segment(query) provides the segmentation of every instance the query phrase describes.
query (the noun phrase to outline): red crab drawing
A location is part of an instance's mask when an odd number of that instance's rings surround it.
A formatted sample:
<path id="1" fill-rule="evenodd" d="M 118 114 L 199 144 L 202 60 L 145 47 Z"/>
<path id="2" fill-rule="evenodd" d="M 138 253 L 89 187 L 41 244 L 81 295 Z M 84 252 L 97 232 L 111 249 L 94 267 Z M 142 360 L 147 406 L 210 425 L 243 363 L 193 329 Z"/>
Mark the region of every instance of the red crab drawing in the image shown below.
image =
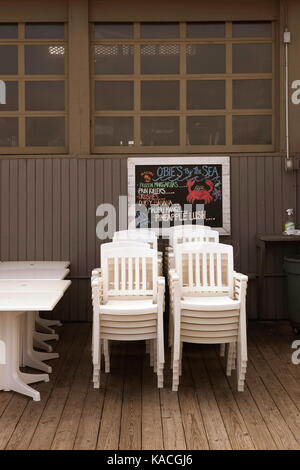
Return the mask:
<path id="1" fill-rule="evenodd" d="M 205 204 L 210 204 L 213 200 L 213 196 L 212 198 L 211 194 L 214 188 L 214 183 L 210 180 L 205 181 L 206 186 L 208 186 L 208 189 L 202 189 L 198 190 L 196 189 L 192 189 L 193 185 L 195 184 L 195 180 L 191 179 L 187 181 L 188 193 L 189 191 L 189 193 L 186 198 L 188 202 L 193 203 L 197 200 L 203 200 Z"/>

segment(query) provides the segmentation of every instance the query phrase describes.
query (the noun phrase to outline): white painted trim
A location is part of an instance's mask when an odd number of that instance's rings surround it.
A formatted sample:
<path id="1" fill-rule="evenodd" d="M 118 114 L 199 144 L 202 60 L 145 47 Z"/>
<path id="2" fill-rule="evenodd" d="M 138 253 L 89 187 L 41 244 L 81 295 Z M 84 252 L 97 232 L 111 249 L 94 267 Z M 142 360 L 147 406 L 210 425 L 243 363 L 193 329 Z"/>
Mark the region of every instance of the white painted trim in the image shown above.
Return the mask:
<path id="1" fill-rule="evenodd" d="M 135 165 L 160 165 L 162 164 L 171 165 L 212 164 L 222 164 L 222 187 L 223 209 L 223 227 L 214 227 L 214 229 L 218 231 L 220 235 L 230 235 L 231 231 L 230 183 L 230 156 L 217 156 L 209 155 L 207 156 L 194 156 L 168 157 L 164 156 L 160 157 L 154 157 L 128 158 L 127 164 L 128 172 L 128 226 L 134 220 L 135 216 Z"/>

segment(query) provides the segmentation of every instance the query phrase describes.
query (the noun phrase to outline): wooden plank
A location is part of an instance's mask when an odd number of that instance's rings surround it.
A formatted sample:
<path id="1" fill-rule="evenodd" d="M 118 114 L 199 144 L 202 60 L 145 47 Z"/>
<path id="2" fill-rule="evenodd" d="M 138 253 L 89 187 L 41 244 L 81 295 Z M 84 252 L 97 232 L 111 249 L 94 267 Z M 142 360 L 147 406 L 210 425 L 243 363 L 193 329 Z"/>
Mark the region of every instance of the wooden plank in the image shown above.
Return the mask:
<path id="1" fill-rule="evenodd" d="M 73 380 L 77 368 L 81 358 L 83 348 L 86 343 L 89 332 L 89 326 L 80 324 L 81 332 L 77 340 L 69 351 L 68 355 L 54 388 L 41 417 L 30 444 L 29 449 L 36 450 L 50 449 L 68 396 Z"/>
<path id="2" fill-rule="evenodd" d="M 18 177 L 18 160 L 10 160 L 10 165 L 9 176 L 10 180 L 9 185 L 9 230 L 10 234 L 9 253 L 9 259 L 13 261 L 18 259 L 18 188 L 19 184 Z"/>
<path id="3" fill-rule="evenodd" d="M 91 381 L 88 388 L 88 392 L 85 400 L 83 409 L 74 446 L 74 449 L 79 450 L 94 450 L 97 445 L 98 432 L 100 427 L 105 395 L 106 389 L 107 373 L 102 376 L 102 386 L 100 390 L 95 390 Z"/>
<path id="4" fill-rule="evenodd" d="M 250 340 L 248 346 L 251 357 L 251 361 L 257 371 L 260 375 L 262 379 L 278 408 L 285 421 L 289 427 L 298 443 L 300 443 L 300 415 L 297 408 L 271 369 L 268 364 L 262 356 L 260 352 Z"/>
<path id="5" fill-rule="evenodd" d="M 36 191 L 35 195 L 36 201 L 35 226 L 36 230 L 35 239 L 35 253 L 36 259 L 44 260 L 44 160 L 36 160 L 36 171 L 35 175 L 36 181 L 35 189 Z"/>
<path id="6" fill-rule="evenodd" d="M 171 371 L 167 366 L 164 375 L 164 379 L 165 383 L 164 388 L 160 390 L 161 411 L 163 432 L 163 444 L 165 450 L 184 450 L 187 448 L 182 417 L 181 415 L 178 395 L 179 394 L 171 391 Z M 168 360 L 165 364 L 169 364 Z"/>
<path id="7" fill-rule="evenodd" d="M 82 356 L 68 397 L 66 401 L 65 405 L 51 448 L 53 450 L 69 450 L 73 449 L 85 399 L 87 394 L 88 386 L 92 379 L 91 347 L 91 338 L 89 335 L 84 349 L 82 352 Z"/>
<path id="8" fill-rule="evenodd" d="M 26 162 L 27 164 L 27 218 L 27 260 L 35 260 L 36 242 L 35 244 L 36 236 L 35 225 L 36 203 L 36 196 L 35 192 L 36 180 L 36 167 L 34 159 L 30 159 Z"/>
<path id="9" fill-rule="evenodd" d="M 230 442 L 214 393 L 207 374 L 203 360 L 198 357 L 190 356 L 189 361 L 192 374 L 195 385 L 196 393 L 205 428 L 210 449 L 213 450 L 231 450 L 232 448 Z"/>
<path id="10" fill-rule="evenodd" d="M 9 260 L 9 240 L 10 236 L 9 229 L 9 160 L 1 160 L 1 185 L 0 189 L 1 193 L 1 237 L 0 241 L 1 245 L 1 260 Z"/>
<path id="11" fill-rule="evenodd" d="M 124 368 L 125 364 L 124 345 L 122 344 L 120 350 L 116 354 L 112 354 L 111 372 L 108 376 L 106 384 L 106 393 L 105 398 L 97 445 L 97 449 L 108 450 L 115 450 L 119 448 L 120 431 L 123 395 L 124 383 Z"/>
<path id="12" fill-rule="evenodd" d="M 87 271 L 87 206 L 87 189 L 86 160 L 78 160 L 78 190 L 80 194 L 78 198 L 78 275 L 85 275 Z"/>
<path id="13" fill-rule="evenodd" d="M 6 447 L 9 450 L 26 450 L 29 446 L 33 435 L 53 389 L 58 375 L 67 356 L 67 352 L 70 348 L 75 339 L 76 325 L 72 324 L 60 329 L 60 341 L 57 346 L 56 351 L 61 355 L 58 359 L 50 361 L 53 371 L 50 377 L 50 382 L 38 384 L 34 386 L 41 394 L 41 401 L 37 403 L 29 399 L 27 400 L 27 404 L 19 421 Z"/>
<path id="14" fill-rule="evenodd" d="M 53 159 L 45 159 L 44 164 L 44 259 L 49 260 L 53 260 Z"/>
<path id="15" fill-rule="evenodd" d="M 198 404 L 196 392 L 190 370 L 188 361 L 183 359 L 183 363 L 182 367 L 183 373 L 180 379 L 180 385 L 178 393 L 180 406 L 187 448 L 189 450 L 209 450 L 209 445 L 200 409 Z"/>
<path id="16" fill-rule="evenodd" d="M 232 393 L 249 432 L 251 438 L 256 450 L 272 450 L 277 449 L 275 442 L 271 435 L 269 430 L 246 384 L 243 394 L 237 391 L 237 382 L 236 373 L 233 371 L 231 376 L 227 378 L 231 388 Z M 226 361 L 224 357 L 223 364 L 223 370 L 226 374 Z"/>
<path id="17" fill-rule="evenodd" d="M 52 213 L 53 220 L 52 235 L 52 248 L 53 260 L 58 260 L 63 259 L 61 256 L 61 240 L 62 226 L 65 227 L 65 222 L 62 218 L 62 184 L 64 184 L 61 177 L 61 161 L 58 159 L 53 159 L 53 165 L 52 192 L 53 196 Z"/>
<path id="18" fill-rule="evenodd" d="M 159 390 L 157 388 L 157 377 L 149 363 L 149 355 L 144 355 L 143 360 L 142 394 L 142 450 L 150 450 L 154 449 L 159 450 L 163 450 L 163 437 L 162 426 L 161 411 Z"/>
<path id="19" fill-rule="evenodd" d="M 86 209 L 87 211 L 86 219 L 87 227 L 86 226 L 87 234 L 87 274 L 89 275 L 93 268 L 99 265 L 99 259 L 98 252 L 96 255 L 96 201 L 95 188 L 96 184 L 95 165 L 95 159 L 88 159 L 86 165 L 87 189 Z"/>
<path id="20" fill-rule="evenodd" d="M 272 395 L 253 366 L 251 362 L 248 363 L 247 371 L 246 382 L 252 396 L 267 426 L 278 449 L 287 450 L 298 449 L 299 445 L 285 421 L 285 419 L 278 409 L 273 399 Z"/>
<path id="21" fill-rule="evenodd" d="M 142 374 L 142 365 L 141 342 L 137 343 L 132 343 L 127 346 L 127 353 L 126 358 L 124 391 L 123 396 L 119 446 L 119 450 L 140 450 L 142 446 L 142 420 L 142 412 L 141 408 L 142 404 L 142 392 L 141 388 Z"/>
<path id="22" fill-rule="evenodd" d="M 25 160 L 19 160 L 18 165 L 18 180 L 19 184 L 18 189 L 18 227 L 17 231 L 18 247 L 18 260 L 26 260 L 27 250 L 27 187 L 27 164 Z"/>
<path id="23" fill-rule="evenodd" d="M 213 388 L 223 421 L 227 431 L 233 449 L 244 450 L 250 450 L 254 449 L 254 445 L 250 436 L 245 422 L 235 401 L 227 381 L 226 376 L 221 369 L 220 363 L 218 359 L 205 359 L 205 363 Z"/>

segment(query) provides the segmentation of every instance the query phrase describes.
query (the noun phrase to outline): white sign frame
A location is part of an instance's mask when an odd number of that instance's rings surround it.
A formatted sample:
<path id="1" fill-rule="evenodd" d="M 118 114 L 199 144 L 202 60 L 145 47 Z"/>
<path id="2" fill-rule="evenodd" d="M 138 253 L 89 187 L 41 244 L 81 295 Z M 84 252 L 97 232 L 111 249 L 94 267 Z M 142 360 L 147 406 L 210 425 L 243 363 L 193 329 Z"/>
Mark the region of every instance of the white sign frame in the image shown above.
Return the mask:
<path id="1" fill-rule="evenodd" d="M 135 167 L 138 165 L 143 165 L 151 167 L 151 165 L 185 165 L 202 164 L 213 165 L 215 164 L 222 165 L 222 202 L 223 200 L 222 215 L 223 223 L 222 227 L 214 227 L 214 229 L 218 231 L 220 235 L 231 235 L 231 216 L 230 193 L 230 156 L 192 156 L 170 157 L 162 156 L 160 157 L 140 157 L 128 158 L 127 166 L 128 170 L 128 226 L 131 226 L 135 219 Z"/>

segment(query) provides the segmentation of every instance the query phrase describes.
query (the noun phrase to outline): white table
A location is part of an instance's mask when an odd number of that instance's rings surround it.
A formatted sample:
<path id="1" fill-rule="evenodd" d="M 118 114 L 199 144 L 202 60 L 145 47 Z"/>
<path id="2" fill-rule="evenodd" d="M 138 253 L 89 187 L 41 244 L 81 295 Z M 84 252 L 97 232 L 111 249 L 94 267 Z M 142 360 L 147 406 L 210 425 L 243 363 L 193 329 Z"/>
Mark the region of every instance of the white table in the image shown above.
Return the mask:
<path id="1" fill-rule="evenodd" d="M 32 346 L 39 346 L 36 341 L 36 337 L 46 339 L 45 336 L 49 336 L 49 339 L 54 339 L 53 336 L 59 336 L 57 335 L 46 335 L 35 332 L 36 311 L 30 311 L 25 304 L 23 308 L 26 312 L 24 319 L 23 331 L 22 344 L 22 354 L 20 354 L 20 361 L 22 365 L 34 368 L 49 373 L 53 372 L 51 366 L 42 362 L 60 357 L 59 355 L 50 351 L 46 352 L 39 352 L 34 350 Z M 0 280 L 0 295 L 5 292 L 8 298 L 12 295 L 16 297 L 22 292 L 24 301 L 28 297 L 31 302 L 31 296 L 35 296 L 37 300 L 42 297 L 45 293 L 51 292 L 56 293 L 58 292 L 63 294 L 70 285 L 72 281 L 51 280 L 47 281 L 43 280 L 26 281 Z"/>
<path id="2" fill-rule="evenodd" d="M 35 262 L 0 262 L 0 280 L 9 280 L 20 281 L 25 280 L 29 281 L 48 280 L 63 280 L 69 273 L 71 271 L 64 266 L 69 263 L 68 261 L 56 262 L 37 261 Z M 60 338 L 59 337 L 54 330 L 48 327 L 56 325 L 61 327 L 61 322 L 57 320 L 48 320 L 40 317 L 39 312 L 35 312 L 35 320 L 42 332 L 36 332 L 34 327 L 33 345 L 49 353 L 53 350 L 51 346 L 44 341 L 57 340 Z M 31 320 L 27 320 L 31 323 Z"/>
<path id="3" fill-rule="evenodd" d="M 70 265 L 70 261 L 2 261 L 4 262 L 0 262 L 0 271 L 2 270 L 15 269 L 65 269 L 69 267 Z"/>
<path id="4" fill-rule="evenodd" d="M 20 318 L 29 312 L 46 311 L 52 310 L 57 304 L 70 284 L 70 281 L 61 281 L 60 290 L 54 290 L 60 288 L 55 280 L 56 285 L 51 287 L 51 281 L 45 282 L 41 281 L 39 286 L 27 285 L 16 283 L 14 292 L 12 285 L 9 292 L 4 291 L 6 282 L 0 287 L 0 343 L 5 345 L 5 364 L 0 364 L 0 390 L 8 391 L 12 390 L 31 397 L 36 401 L 40 401 L 40 393 L 28 385 L 41 381 L 49 381 L 49 374 L 29 374 L 21 372 L 19 368 L 20 350 Z"/>

